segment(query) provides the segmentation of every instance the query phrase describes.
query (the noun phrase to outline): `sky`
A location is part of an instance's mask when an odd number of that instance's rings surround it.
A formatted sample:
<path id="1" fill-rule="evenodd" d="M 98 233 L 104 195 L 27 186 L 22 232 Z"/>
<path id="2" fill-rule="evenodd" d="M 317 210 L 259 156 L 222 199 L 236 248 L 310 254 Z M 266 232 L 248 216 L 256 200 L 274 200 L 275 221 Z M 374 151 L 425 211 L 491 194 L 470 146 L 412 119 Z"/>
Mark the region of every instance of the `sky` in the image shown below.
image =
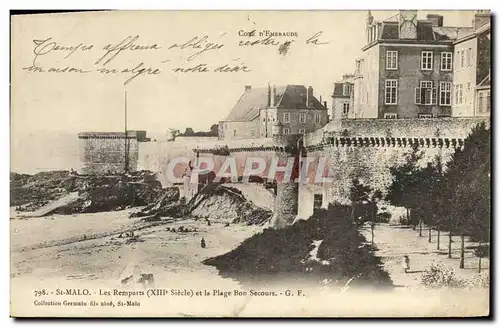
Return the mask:
<path id="1" fill-rule="evenodd" d="M 315 96 L 327 101 L 330 108 L 333 83 L 341 79 L 343 74 L 353 72 L 355 59 L 361 55 L 361 48 L 365 43 L 365 27 L 366 11 L 236 11 L 181 12 L 177 11 L 123 11 L 119 12 L 103 12 L 18 16 L 12 18 L 11 87 L 11 136 L 42 131 L 76 133 L 82 131 L 122 131 L 124 127 L 124 101 L 127 93 L 128 128 L 145 130 L 157 133 L 172 128 L 183 130 L 188 126 L 198 130 L 209 130 L 210 126 L 225 118 L 244 91 L 245 85 L 264 87 L 271 85 L 299 84 L 313 87 Z M 239 36 L 240 31 L 258 31 L 295 32 L 298 36 L 273 37 L 280 45 L 292 39 L 286 55 L 280 54 L 276 45 L 239 46 L 239 42 L 262 40 L 265 36 Z M 432 11 L 444 16 L 444 26 L 470 26 L 474 15 L 473 11 Z M 112 50 L 103 61 L 96 63 L 109 50 L 126 39 L 130 40 L 137 36 L 133 44 L 144 48 L 122 50 L 108 64 L 102 65 L 117 50 Z M 133 74 L 129 71 L 141 64 L 155 74 L 145 73 L 124 84 Z M 215 68 L 226 65 L 245 67 L 248 72 L 215 72 Z M 175 68 L 188 68 L 203 64 L 210 72 L 174 72 Z M 376 21 L 396 15 L 398 11 L 372 11 Z M 66 67 L 89 71 L 85 73 L 71 72 L 49 72 L 50 68 L 62 69 Z M 179 47 L 196 37 L 203 48 L 195 49 L 191 46 Z M 316 44 L 306 40 L 321 31 Z M 191 57 L 206 46 L 213 47 L 197 56 Z M 103 68 L 120 72 L 104 74 L 98 70 Z M 418 11 L 419 20 L 430 12 Z M 43 72 L 26 69 L 34 65 Z"/>

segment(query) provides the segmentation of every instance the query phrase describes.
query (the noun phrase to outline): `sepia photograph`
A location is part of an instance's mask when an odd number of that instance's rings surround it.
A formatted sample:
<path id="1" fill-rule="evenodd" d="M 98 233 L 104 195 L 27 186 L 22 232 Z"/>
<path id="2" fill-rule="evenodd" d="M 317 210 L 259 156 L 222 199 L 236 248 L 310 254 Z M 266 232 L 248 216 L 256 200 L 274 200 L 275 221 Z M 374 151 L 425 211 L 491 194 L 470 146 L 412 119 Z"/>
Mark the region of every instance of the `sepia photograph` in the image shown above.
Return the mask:
<path id="1" fill-rule="evenodd" d="M 391 318 L 490 317 L 490 278 L 492 235 L 491 117 L 492 11 L 488 10 L 367 10 L 211 10 L 128 10 L 10 13 L 10 317 L 235 318 L 279 317 L 286 318 Z"/>

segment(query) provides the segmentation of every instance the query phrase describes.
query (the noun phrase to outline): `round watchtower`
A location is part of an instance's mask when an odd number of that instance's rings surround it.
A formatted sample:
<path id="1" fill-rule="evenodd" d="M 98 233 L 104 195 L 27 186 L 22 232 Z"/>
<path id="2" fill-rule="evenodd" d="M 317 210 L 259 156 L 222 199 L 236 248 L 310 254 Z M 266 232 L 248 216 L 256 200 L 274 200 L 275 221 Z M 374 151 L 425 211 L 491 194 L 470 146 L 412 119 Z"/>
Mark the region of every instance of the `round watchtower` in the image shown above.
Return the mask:
<path id="1" fill-rule="evenodd" d="M 285 172 L 279 172 L 275 177 L 276 187 L 276 196 L 275 201 L 274 214 L 271 220 L 271 226 L 274 228 L 282 228 L 291 225 L 297 217 L 298 212 L 299 190 L 299 182 L 298 182 L 300 166 L 300 152 L 302 135 L 273 135 L 276 158 L 280 166 L 284 166 L 293 161 L 293 165 L 292 172 L 289 179 L 285 179 Z"/>

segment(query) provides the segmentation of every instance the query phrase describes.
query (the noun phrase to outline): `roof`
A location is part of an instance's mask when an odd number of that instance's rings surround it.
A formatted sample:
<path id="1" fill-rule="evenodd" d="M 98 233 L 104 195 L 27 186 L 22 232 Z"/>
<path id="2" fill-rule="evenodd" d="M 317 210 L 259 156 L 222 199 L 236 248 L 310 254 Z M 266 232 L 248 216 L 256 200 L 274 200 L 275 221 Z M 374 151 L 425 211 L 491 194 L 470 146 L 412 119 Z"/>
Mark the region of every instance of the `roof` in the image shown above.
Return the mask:
<path id="1" fill-rule="evenodd" d="M 490 74 L 488 74 L 478 85 L 478 87 L 489 87 L 490 85 Z"/>
<path id="2" fill-rule="evenodd" d="M 332 97 L 339 98 L 343 97 L 344 98 L 350 98 L 350 95 L 344 95 L 343 90 L 344 83 L 345 84 L 353 85 L 353 83 L 345 82 L 341 82 L 339 83 L 334 83 L 334 90 L 332 96 Z"/>
<path id="3" fill-rule="evenodd" d="M 433 26 L 431 22 L 422 20 L 417 20 L 417 41 L 452 41 L 462 37 L 472 32 L 474 28 L 470 27 L 463 27 Z M 380 40 L 399 40 L 399 23 L 396 21 L 383 21 Z"/>
<path id="4" fill-rule="evenodd" d="M 226 121 L 250 121 L 258 117 L 260 109 L 268 107 L 268 87 L 263 88 L 252 88 L 245 91 L 235 105 L 225 120 Z M 302 85 L 287 85 L 285 86 L 275 86 L 276 90 L 276 108 L 297 109 L 306 109 L 307 88 Z M 310 108 L 321 109 L 326 109 L 314 96 Z"/>
<path id="5" fill-rule="evenodd" d="M 488 22 L 475 29 L 473 28 L 469 28 L 469 30 L 465 30 L 460 33 L 457 38 L 455 44 L 471 39 L 478 36 L 479 35 L 486 32 L 490 32 L 491 26 L 491 24 L 492 23 Z"/>
<path id="6" fill-rule="evenodd" d="M 83 139 L 111 139 L 124 138 L 125 136 L 125 132 L 82 132 L 78 133 L 78 138 Z M 127 133 L 127 138 L 139 139 L 143 138 L 144 135 L 145 138 L 146 131 L 142 131 L 128 130 Z"/>
<path id="7" fill-rule="evenodd" d="M 433 27 L 434 32 L 436 33 L 436 37 L 440 39 L 456 40 L 465 36 L 469 34 L 474 31 L 473 27 L 452 27 L 444 26 L 442 27 Z"/>

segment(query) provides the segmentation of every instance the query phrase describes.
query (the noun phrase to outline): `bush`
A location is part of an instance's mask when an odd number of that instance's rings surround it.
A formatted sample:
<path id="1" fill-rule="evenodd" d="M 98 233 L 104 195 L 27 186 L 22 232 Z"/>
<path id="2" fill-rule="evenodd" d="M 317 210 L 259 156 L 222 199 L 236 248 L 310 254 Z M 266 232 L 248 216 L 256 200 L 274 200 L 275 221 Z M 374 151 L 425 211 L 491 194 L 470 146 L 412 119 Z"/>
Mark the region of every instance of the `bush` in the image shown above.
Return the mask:
<path id="1" fill-rule="evenodd" d="M 488 244 L 482 244 L 475 248 L 474 252 L 476 256 L 482 258 L 486 258 L 490 256 L 490 248 Z"/>
<path id="2" fill-rule="evenodd" d="M 490 285 L 490 276 L 488 272 L 483 272 L 481 273 L 476 273 L 472 278 L 467 280 L 467 282 L 466 286 L 472 288 L 488 288 Z"/>
<path id="3" fill-rule="evenodd" d="M 406 216 L 400 216 L 399 219 L 399 224 L 402 225 L 406 225 L 404 226 L 410 225 L 410 222 Z"/>
<path id="4" fill-rule="evenodd" d="M 426 286 L 433 287 L 464 287 L 466 282 L 466 281 L 456 276 L 453 269 L 444 265 L 443 263 L 438 261 L 434 261 L 421 275 L 421 283 Z"/>
<path id="5" fill-rule="evenodd" d="M 434 261 L 421 275 L 421 281 L 423 285 L 431 287 L 442 287 L 465 288 L 486 288 L 490 286 L 490 280 L 488 272 L 474 274 L 473 278 L 467 279 L 456 276 L 454 270 L 446 266 L 441 262 Z"/>
<path id="6" fill-rule="evenodd" d="M 388 212 L 382 212 L 377 214 L 377 222 L 380 223 L 389 223 L 391 218 L 391 214 Z"/>

